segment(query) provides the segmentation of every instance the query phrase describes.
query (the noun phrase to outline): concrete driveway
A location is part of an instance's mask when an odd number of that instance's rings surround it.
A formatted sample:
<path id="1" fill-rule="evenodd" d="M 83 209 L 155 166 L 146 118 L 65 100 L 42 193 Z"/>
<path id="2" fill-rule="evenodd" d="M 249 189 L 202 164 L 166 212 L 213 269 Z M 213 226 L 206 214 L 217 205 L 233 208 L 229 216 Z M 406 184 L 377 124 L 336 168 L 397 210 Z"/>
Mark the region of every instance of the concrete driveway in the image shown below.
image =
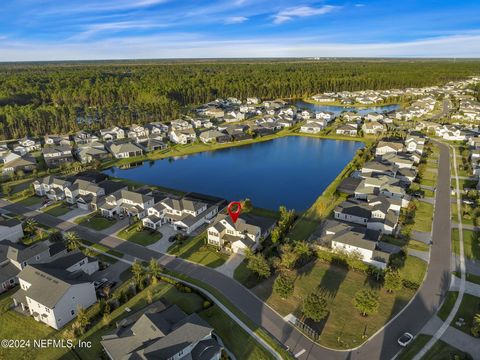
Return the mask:
<path id="1" fill-rule="evenodd" d="M 91 211 L 78 208 L 74 208 L 74 209 L 63 215 L 59 216 L 60 219 L 65 221 L 69 221 L 73 222 L 76 218 L 84 216 L 91 213 Z"/>
<path id="2" fill-rule="evenodd" d="M 92 275 L 93 280 L 99 280 L 103 278 L 107 278 L 109 280 L 117 282 L 117 283 L 120 282 L 120 276 L 124 271 L 130 267 L 130 264 L 127 263 L 122 261 L 117 261 L 116 263 L 109 265 L 106 269 L 99 271 L 98 271 Z"/>
<path id="3" fill-rule="evenodd" d="M 238 254 L 232 254 L 229 258 L 224 264 L 214 269 L 220 272 L 226 276 L 233 278 L 234 272 L 237 267 L 242 263 L 244 259 L 244 255 Z"/>
<path id="4" fill-rule="evenodd" d="M 168 249 L 173 243 L 172 243 L 167 240 L 172 236 L 178 233 L 177 231 L 173 229 L 173 227 L 167 224 L 164 224 L 164 225 L 160 227 L 159 232 L 162 233 L 162 238 L 155 243 L 146 247 L 150 249 L 161 253 L 166 254 Z"/>

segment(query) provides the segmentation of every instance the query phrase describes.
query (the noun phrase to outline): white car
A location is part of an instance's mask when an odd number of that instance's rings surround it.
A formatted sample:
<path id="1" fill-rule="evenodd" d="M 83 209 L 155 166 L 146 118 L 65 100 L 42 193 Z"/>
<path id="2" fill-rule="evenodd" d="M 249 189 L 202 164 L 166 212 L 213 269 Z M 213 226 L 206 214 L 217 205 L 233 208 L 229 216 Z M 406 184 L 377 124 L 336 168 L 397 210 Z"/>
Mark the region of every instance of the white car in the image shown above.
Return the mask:
<path id="1" fill-rule="evenodd" d="M 407 332 L 406 331 L 398 340 L 398 344 L 403 347 L 405 347 L 413 340 L 414 336 L 411 334 Z"/>

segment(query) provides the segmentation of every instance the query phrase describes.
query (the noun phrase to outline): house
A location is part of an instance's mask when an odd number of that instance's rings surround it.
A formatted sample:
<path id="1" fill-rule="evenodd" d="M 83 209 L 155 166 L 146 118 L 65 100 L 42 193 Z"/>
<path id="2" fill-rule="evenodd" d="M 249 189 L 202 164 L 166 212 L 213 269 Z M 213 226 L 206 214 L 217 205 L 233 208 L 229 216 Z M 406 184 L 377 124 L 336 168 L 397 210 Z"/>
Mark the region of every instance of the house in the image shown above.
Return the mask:
<path id="1" fill-rule="evenodd" d="M 170 125 L 171 125 L 172 130 L 187 130 L 192 128 L 192 124 L 187 121 L 183 119 L 178 119 L 171 121 Z"/>
<path id="2" fill-rule="evenodd" d="M 160 135 L 164 136 L 168 131 L 169 129 L 168 125 L 165 124 L 160 122 L 153 122 L 146 124 L 145 127 L 149 132 L 152 135 Z"/>
<path id="3" fill-rule="evenodd" d="M 191 128 L 187 128 L 189 129 L 179 130 L 174 130 L 170 131 L 169 136 L 170 140 L 175 143 L 180 144 L 186 144 L 192 142 L 196 140 L 196 134 L 194 130 Z"/>
<path id="4" fill-rule="evenodd" d="M 372 161 L 369 161 L 364 164 L 361 170 L 361 173 L 363 177 L 367 176 L 384 175 L 392 177 L 395 177 L 398 171 L 398 167 L 394 164 L 375 160 Z"/>
<path id="5" fill-rule="evenodd" d="M 391 153 L 396 153 L 400 152 L 404 150 L 404 146 L 403 144 L 399 142 L 388 141 L 379 141 L 377 146 L 376 148 L 375 155 L 378 155 L 377 156 L 386 154 Z"/>
<path id="6" fill-rule="evenodd" d="M 148 216 L 142 220 L 144 226 L 151 229 L 158 230 L 164 224 L 169 224 L 177 231 L 181 231 L 187 234 L 191 233 L 214 217 L 218 212 L 218 205 L 211 206 L 206 203 L 188 198 L 176 199 L 168 197 L 163 199 L 151 207 L 147 211 Z"/>
<path id="7" fill-rule="evenodd" d="M 353 112 L 342 112 L 341 115 L 344 119 L 350 122 L 360 122 L 361 120 L 361 115 L 357 113 Z"/>
<path id="8" fill-rule="evenodd" d="M 311 133 L 315 134 L 318 133 L 325 128 L 326 124 L 326 120 L 308 120 L 306 123 L 301 126 L 300 131 L 300 132 L 305 133 Z"/>
<path id="9" fill-rule="evenodd" d="M 312 99 L 317 102 L 326 103 L 335 102 L 336 100 L 336 99 L 330 96 L 329 96 L 322 94 L 318 94 L 313 96 L 312 95 Z"/>
<path id="10" fill-rule="evenodd" d="M 71 182 L 55 176 L 50 175 L 43 178 L 35 180 L 32 184 L 34 188 L 34 191 L 37 196 L 46 196 L 51 200 L 58 201 L 64 199 L 65 195 L 65 189 L 72 184 Z"/>
<path id="11" fill-rule="evenodd" d="M 106 151 L 104 143 L 95 142 L 79 145 L 75 151 L 76 156 L 82 164 L 89 163 L 93 161 L 101 161 L 106 159 L 111 156 L 107 150 Z"/>
<path id="12" fill-rule="evenodd" d="M 413 168 L 415 164 L 415 160 L 408 154 L 402 153 L 387 153 L 389 154 L 382 155 L 380 159 L 384 163 L 388 163 L 396 165 L 397 168 L 400 169 L 404 168 L 411 169 Z"/>
<path id="13" fill-rule="evenodd" d="M 125 214 L 128 216 L 136 216 L 139 218 L 146 216 L 148 208 L 154 205 L 154 198 L 151 196 L 127 190 L 119 190 L 105 197 L 102 202 L 97 204 L 97 206 L 103 216 L 108 217 L 112 217 L 121 213 Z"/>
<path id="14" fill-rule="evenodd" d="M 261 224 L 253 224 L 253 219 L 240 218 L 234 223 L 228 215 L 224 214 L 219 214 L 214 220 L 212 225 L 207 230 L 208 238 L 207 240 L 208 244 L 213 245 L 231 252 L 236 253 L 244 254 L 247 248 L 255 251 L 260 245 L 260 239 L 268 237 L 275 223 L 268 222 L 261 226 Z"/>
<path id="15" fill-rule="evenodd" d="M 57 330 L 75 318 L 79 307 L 86 309 L 95 303 L 97 299 L 93 282 L 83 269 L 90 269 L 89 262 L 97 262 L 98 267 L 98 260 L 86 257 L 78 262 L 78 258 L 73 256 L 67 260 L 62 258 L 47 264 L 28 264 L 18 275 L 20 289 L 12 296 L 15 306 L 20 306 L 24 312 L 28 312 L 37 321 L 42 322 Z M 71 267 L 75 271 L 68 271 Z"/>
<path id="16" fill-rule="evenodd" d="M 45 135 L 44 138 L 44 144 L 47 145 L 70 145 L 70 141 L 68 135 Z"/>
<path id="17" fill-rule="evenodd" d="M 372 121 L 368 122 L 365 122 L 362 126 L 362 131 L 366 134 L 373 135 L 377 135 L 382 133 L 386 130 L 385 125 L 382 124 L 376 121 Z"/>
<path id="18" fill-rule="evenodd" d="M 225 113 L 223 109 L 216 107 L 209 107 L 203 111 L 204 115 L 215 118 L 221 118 L 225 116 Z"/>
<path id="19" fill-rule="evenodd" d="M 21 157 L 9 162 L 9 163 L 4 165 L 3 169 L 3 173 L 6 174 L 10 174 L 15 173 L 15 174 L 21 171 L 26 172 L 30 172 L 34 171 L 37 167 L 37 162 L 35 158 L 28 155 L 26 155 Z"/>
<path id="20" fill-rule="evenodd" d="M 149 133 L 148 129 L 142 126 L 135 124 L 133 124 L 128 128 L 127 133 L 127 137 L 135 140 L 148 137 Z"/>
<path id="21" fill-rule="evenodd" d="M 57 167 L 61 165 L 67 163 L 71 163 L 75 161 L 72 154 L 72 148 L 68 145 L 55 145 L 50 147 L 46 147 L 42 149 L 43 157 L 48 168 Z"/>
<path id="22" fill-rule="evenodd" d="M 358 131 L 357 130 L 357 125 L 355 124 L 346 124 L 339 126 L 336 130 L 336 134 L 352 136 L 356 136 Z"/>
<path id="23" fill-rule="evenodd" d="M 167 148 L 168 146 L 163 140 L 163 136 L 153 134 L 148 137 L 141 140 L 137 141 L 137 144 L 146 152 L 154 151 L 159 150 L 163 150 Z"/>
<path id="24" fill-rule="evenodd" d="M 33 152 L 41 149 L 41 145 L 40 143 L 28 138 L 28 137 L 22 138 L 24 139 L 19 140 L 19 146 L 23 148 L 26 152 Z"/>
<path id="25" fill-rule="evenodd" d="M 383 195 L 391 199 L 396 199 L 402 201 L 402 207 L 408 207 L 409 199 L 404 188 L 401 183 L 400 179 L 393 178 L 388 176 L 372 177 L 365 176 L 354 192 L 355 199 L 360 199 L 365 200 L 371 195 Z"/>
<path id="26" fill-rule="evenodd" d="M 246 99 L 246 103 L 249 105 L 253 104 L 254 105 L 259 104 L 261 101 L 261 99 L 254 97 L 250 97 Z"/>
<path id="27" fill-rule="evenodd" d="M 116 140 L 123 139 L 125 138 L 125 134 L 124 130 L 116 126 L 114 126 L 109 128 L 100 130 L 99 133 L 103 141 L 112 141 Z"/>
<path id="28" fill-rule="evenodd" d="M 18 159 L 21 158 L 21 155 L 17 153 L 7 150 L 7 151 L 3 153 L 2 157 L 0 162 L 4 164 L 8 164 L 13 161 Z"/>
<path id="29" fill-rule="evenodd" d="M 51 247 L 48 242 L 39 242 L 27 247 L 19 243 L 14 243 L 7 240 L 0 241 L 0 293 L 8 290 L 18 284 L 18 273 L 29 264 L 49 261 L 51 259 L 52 255 Z"/>
<path id="30" fill-rule="evenodd" d="M 365 120 L 369 121 L 376 122 L 384 120 L 384 116 L 385 115 L 374 112 L 370 112 L 365 116 Z"/>
<path id="31" fill-rule="evenodd" d="M 364 262 L 370 265 L 383 269 L 385 269 L 388 264 L 390 257 L 390 253 L 382 250 L 379 245 L 379 241 L 381 234 L 379 231 L 372 230 L 362 227 L 354 226 L 342 223 L 334 222 L 326 231 L 324 236 L 320 241 L 324 243 L 330 243 L 331 249 L 335 252 L 345 253 L 357 255 Z"/>
<path id="32" fill-rule="evenodd" d="M 77 179 L 69 186 L 64 190 L 66 201 L 71 204 L 77 204 L 78 207 L 85 210 L 90 210 L 91 208 L 90 204 L 94 201 L 94 198 L 99 197 L 105 195 L 105 190 L 97 184 L 86 180 L 81 179 Z"/>
<path id="33" fill-rule="evenodd" d="M 139 147 L 133 143 L 129 141 L 123 142 L 118 143 L 111 143 L 107 144 L 107 150 L 117 159 L 134 157 L 143 155 L 143 150 Z"/>
<path id="34" fill-rule="evenodd" d="M 82 145 L 95 143 L 99 141 L 99 137 L 83 130 L 81 130 L 76 133 L 73 137 L 74 142 L 78 145 Z"/>
<path id="35" fill-rule="evenodd" d="M 17 242 L 24 236 L 22 224 L 18 219 L 13 218 L 7 219 L 0 217 L 0 241 L 7 240 L 13 242 Z"/>
<path id="36" fill-rule="evenodd" d="M 227 134 L 221 132 L 217 130 L 208 130 L 203 132 L 199 135 L 199 139 L 204 143 L 209 143 L 213 142 L 222 143 L 231 141 L 231 137 Z"/>
<path id="37" fill-rule="evenodd" d="M 161 303 L 155 303 L 148 311 L 138 316 L 134 315 L 125 322 L 125 326 L 118 327 L 114 333 L 102 337 L 101 344 L 109 359 L 113 360 L 136 359 L 205 360 L 220 360 L 222 353 L 222 348 L 218 343 L 213 333 L 214 329 L 196 313 L 188 315 L 181 310 L 176 304 L 166 307 Z"/>

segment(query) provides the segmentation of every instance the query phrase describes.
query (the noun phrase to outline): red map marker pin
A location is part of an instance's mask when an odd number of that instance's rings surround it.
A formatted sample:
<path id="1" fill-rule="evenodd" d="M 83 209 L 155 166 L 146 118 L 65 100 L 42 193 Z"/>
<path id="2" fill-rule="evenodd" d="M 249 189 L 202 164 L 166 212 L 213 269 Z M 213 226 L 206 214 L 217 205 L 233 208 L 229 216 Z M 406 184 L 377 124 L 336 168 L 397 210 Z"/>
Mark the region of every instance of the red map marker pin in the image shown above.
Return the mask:
<path id="1" fill-rule="evenodd" d="M 236 222 L 241 212 L 241 203 L 237 201 L 234 201 L 229 204 L 227 208 L 228 212 L 229 215 L 234 223 Z"/>

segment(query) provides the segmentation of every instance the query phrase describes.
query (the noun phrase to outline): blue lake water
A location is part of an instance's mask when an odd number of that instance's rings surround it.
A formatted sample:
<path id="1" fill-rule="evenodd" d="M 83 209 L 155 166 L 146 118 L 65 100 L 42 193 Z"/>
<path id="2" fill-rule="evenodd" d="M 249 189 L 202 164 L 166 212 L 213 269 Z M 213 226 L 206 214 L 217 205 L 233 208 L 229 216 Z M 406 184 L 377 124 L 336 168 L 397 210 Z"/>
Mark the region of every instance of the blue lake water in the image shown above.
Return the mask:
<path id="1" fill-rule="evenodd" d="M 388 112 L 400 109 L 400 105 L 396 104 L 380 106 L 364 107 L 333 106 L 313 104 L 302 101 L 296 101 L 295 104 L 298 108 L 303 108 L 315 112 L 325 111 L 332 112 L 336 115 L 338 115 L 343 111 L 357 111 L 359 114 L 364 115 L 370 112 L 377 112 L 379 113 Z"/>
<path id="2" fill-rule="evenodd" d="M 356 150 L 365 146 L 361 142 L 320 139 L 296 136 L 289 136 L 265 142 L 201 153 L 175 158 L 144 162 L 143 165 L 128 169 L 111 168 L 103 171 L 109 175 L 190 192 L 197 192 L 222 197 L 230 201 L 250 198 L 255 206 L 270 209 L 277 209 L 281 204 L 299 211 L 306 210 L 335 178 L 354 156 Z"/>

